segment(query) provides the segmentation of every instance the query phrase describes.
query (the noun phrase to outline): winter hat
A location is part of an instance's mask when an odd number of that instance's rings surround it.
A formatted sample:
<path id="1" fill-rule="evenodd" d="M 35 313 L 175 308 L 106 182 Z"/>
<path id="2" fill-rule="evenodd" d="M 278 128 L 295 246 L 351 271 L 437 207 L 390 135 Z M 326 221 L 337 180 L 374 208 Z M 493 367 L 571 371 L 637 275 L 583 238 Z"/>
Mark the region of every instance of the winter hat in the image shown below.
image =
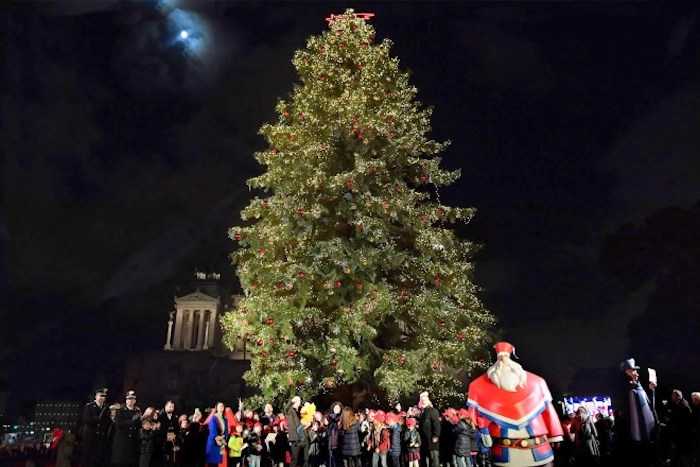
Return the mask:
<path id="1" fill-rule="evenodd" d="M 379 410 L 375 412 L 374 416 L 374 420 L 383 424 L 384 423 L 386 422 L 386 414 L 384 411 L 380 410 Z"/>
<path id="2" fill-rule="evenodd" d="M 416 419 L 412 417 L 406 419 L 406 425 L 408 428 L 412 428 L 416 426 Z"/>
<path id="3" fill-rule="evenodd" d="M 450 423 L 455 424 L 459 421 L 459 419 L 457 415 L 457 411 L 453 408 L 449 408 L 444 411 L 443 416 L 444 418 L 450 422 Z"/>

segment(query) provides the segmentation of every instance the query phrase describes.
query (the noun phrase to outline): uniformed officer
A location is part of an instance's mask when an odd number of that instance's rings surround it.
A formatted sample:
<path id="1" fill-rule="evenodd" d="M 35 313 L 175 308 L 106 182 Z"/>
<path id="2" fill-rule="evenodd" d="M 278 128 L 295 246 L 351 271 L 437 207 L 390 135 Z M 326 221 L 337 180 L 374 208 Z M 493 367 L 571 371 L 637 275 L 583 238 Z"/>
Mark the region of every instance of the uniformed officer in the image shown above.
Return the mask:
<path id="1" fill-rule="evenodd" d="M 108 449 L 108 433 L 111 425 L 110 412 L 106 402 L 108 390 L 107 388 L 97 388 L 94 393 L 95 399 L 86 404 L 82 412 L 80 433 L 81 443 L 81 466 L 88 467 L 102 467 L 106 465 Z"/>
<path id="2" fill-rule="evenodd" d="M 115 418 L 115 426 L 111 460 L 113 465 L 119 467 L 133 467 L 137 465 L 139 458 L 139 430 L 141 426 L 141 411 L 136 405 L 136 396 L 135 391 L 131 390 L 126 393 L 125 406 L 118 409 Z"/>

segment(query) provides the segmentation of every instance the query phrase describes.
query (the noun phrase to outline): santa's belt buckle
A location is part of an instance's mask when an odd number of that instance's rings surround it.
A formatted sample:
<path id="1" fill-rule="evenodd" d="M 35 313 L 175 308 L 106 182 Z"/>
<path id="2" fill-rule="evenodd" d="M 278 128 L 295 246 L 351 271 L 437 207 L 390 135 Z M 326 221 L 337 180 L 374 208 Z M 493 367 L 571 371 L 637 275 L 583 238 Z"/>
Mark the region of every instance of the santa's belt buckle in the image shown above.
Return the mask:
<path id="1" fill-rule="evenodd" d="M 502 446 L 507 448 L 509 447 L 523 449 L 534 448 L 541 445 L 545 442 L 546 438 L 542 437 L 533 437 L 535 438 L 516 439 L 502 438 L 498 440 L 498 444 Z"/>

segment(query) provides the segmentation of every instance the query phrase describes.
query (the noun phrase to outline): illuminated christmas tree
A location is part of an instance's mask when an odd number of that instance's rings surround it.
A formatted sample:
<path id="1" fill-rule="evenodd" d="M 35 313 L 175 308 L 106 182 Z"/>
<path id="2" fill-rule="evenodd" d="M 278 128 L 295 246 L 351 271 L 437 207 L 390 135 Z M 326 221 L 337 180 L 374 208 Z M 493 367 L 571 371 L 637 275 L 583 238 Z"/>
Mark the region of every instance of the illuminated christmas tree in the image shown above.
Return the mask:
<path id="1" fill-rule="evenodd" d="M 280 401 L 295 393 L 309 397 L 344 384 L 360 382 L 378 389 L 384 399 L 394 400 L 427 388 L 438 402 L 464 398 L 460 377 L 482 365 L 479 359 L 494 321 L 477 296 L 478 288 L 472 281 L 474 244 L 458 239 L 448 225 L 469 221 L 475 210 L 441 205 L 436 188 L 454 183 L 461 174 L 441 169 L 439 155 L 449 144 L 429 140 L 431 111 L 415 99 L 417 91 L 390 52 L 392 42 L 387 39 L 375 45 L 375 31 L 367 21 L 370 15 L 347 12 L 329 19 L 329 30 L 310 38 L 305 49 L 296 52 L 293 61 L 300 80 L 288 99 L 277 103 L 278 122 L 263 125 L 260 131 L 270 146 L 254 155 L 266 171 L 247 182 L 251 188 L 263 190 L 265 197 L 253 199 L 241 213 L 245 225 L 232 228 L 229 234 L 240 246 L 232 255 L 245 296 L 238 306 L 222 319 L 229 345 L 242 338 L 248 340 L 252 366 L 245 376 L 247 383 L 259 387 L 263 399 Z"/>

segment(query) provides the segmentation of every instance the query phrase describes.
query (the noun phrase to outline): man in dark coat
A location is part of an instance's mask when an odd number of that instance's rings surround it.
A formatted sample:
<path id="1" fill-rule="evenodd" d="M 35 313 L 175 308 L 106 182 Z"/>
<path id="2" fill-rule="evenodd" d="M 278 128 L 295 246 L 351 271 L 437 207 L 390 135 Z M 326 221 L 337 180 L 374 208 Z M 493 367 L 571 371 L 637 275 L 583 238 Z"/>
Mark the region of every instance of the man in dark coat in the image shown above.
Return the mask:
<path id="1" fill-rule="evenodd" d="M 82 451 L 81 456 L 81 466 L 86 467 L 103 467 L 106 463 L 108 448 L 108 435 L 111 422 L 109 408 L 106 402 L 108 389 L 106 388 L 100 388 L 95 391 L 95 400 L 85 405 L 82 413 L 80 434 Z"/>
<path id="2" fill-rule="evenodd" d="M 156 465 L 162 465 L 171 466 L 175 465 L 174 448 L 177 442 L 177 437 L 180 430 L 178 418 L 175 414 L 175 405 L 173 401 L 167 401 L 161 414 L 158 419 L 160 425 L 157 434 L 156 440 L 159 445 L 157 451 L 162 458 L 159 458 Z"/>
<path id="3" fill-rule="evenodd" d="M 675 389 L 672 392 L 671 403 L 669 409 L 669 425 L 671 441 L 673 447 L 672 451 L 671 462 L 671 467 L 683 467 L 692 465 L 693 451 L 693 417 L 690 405 L 683 397 L 682 391 Z"/>
<path id="4" fill-rule="evenodd" d="M 427 391 L 420 394 L 419 406 L 423 409 L 419 421 L 422 439 L 421 447 L 425 454 L 425 465 L 428 467 L 439 467 L 440 463 L 439 454 L 440 444 L 441 424 L 439 411 L 433 407 L 432 403 L 429 398 L 429 394 Z"/>
<path id="5" fill-rule="evenodd" d="M 656 429 L 657 419 L 654 406 L 654 396 L 655 384 L 650 383 L 651 396 L 647 394 L 640 382 L 639 368 L 632 357 L 623 361 L 620 366 L 626 381 L 624 387 L 619 390 L 616 399 L 620 412 L 615 422 L 618 449 L 617 462 L 642 467 L 653 464 L 655 458 L 653 445 Z"/>
<path id="6" fill-rule="evenodd" d="M 302 427 L 299 416 L 299 411 L 301 404 L 301 398 L 298 396 L 294 396 L 288 405 L 285 414 L 288 426 L 288 440 L 290 445 L 292 457 L 292 462 L 290 467 L 296 467 L 299 465 L 301 449 L 303 448 L 305 438 L 303 425 Z"/>
<path id="7" fill-rule="evenodd" d="M 139 431 L 141 426 L 141 411 L 136 405 L 136 396 L 134 391 L 128 391 L 126 397 L 126 402 L 124 407 L 122 407 L 117 411 L 114 424 L 115 428 L 112 449 L 111 463 L 116 467 L 133 467 L 137 464 L 139 459 L 140 445 Z"/>
<path id="8" fill-rule="evenodd" d="M 700 392 L 693 392 L 691 395 L 691 406 L 692 428 L 691 430 L 693 435 L 693 458 L 696 466 L 700 466 Z"/>

